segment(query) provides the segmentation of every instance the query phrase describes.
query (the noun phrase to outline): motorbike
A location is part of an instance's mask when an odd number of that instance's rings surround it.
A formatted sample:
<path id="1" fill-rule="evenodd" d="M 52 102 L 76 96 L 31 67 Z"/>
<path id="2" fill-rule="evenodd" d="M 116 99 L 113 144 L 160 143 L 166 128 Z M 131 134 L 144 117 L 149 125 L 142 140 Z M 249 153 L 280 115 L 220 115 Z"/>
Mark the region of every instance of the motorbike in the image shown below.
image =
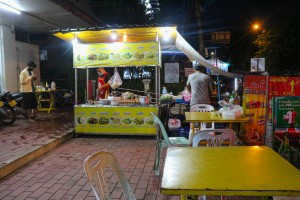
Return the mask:
<path id="1" fill-rule="evenodd" d="M 23 107 L 23 97 L 21 92 L 15 92 L 17 93 L 13 93 L 11 94 L 13 101 L 14 99 L 17 103 L 16 106 L 13 107 L 17 115 L 21 115 L 25 117 L 26 119 L 27 117 L 27 112 Z"/>
<path id="2" fill-rule="evenodd" d="M 0 119 L 2 123 L 2 124 L 7 125 L 13 124 L 15 122 L 17 115 L 16 117 L 16 113 L 14 109 L 14 108 L 17 104 L 17 103 L 12 97 L 9 91 L 4 93 L 0 94 L 0 103 L 1 101 L 0 108 L 0 115 L 1 115 Z"/>

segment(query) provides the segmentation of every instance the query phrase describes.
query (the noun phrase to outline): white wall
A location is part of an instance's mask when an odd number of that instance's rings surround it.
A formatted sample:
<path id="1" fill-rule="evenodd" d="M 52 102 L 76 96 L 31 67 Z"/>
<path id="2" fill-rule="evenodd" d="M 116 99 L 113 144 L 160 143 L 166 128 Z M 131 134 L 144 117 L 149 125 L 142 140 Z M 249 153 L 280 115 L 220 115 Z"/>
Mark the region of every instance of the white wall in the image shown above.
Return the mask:
<path id="1" fill-rule="evenodd" d="M 39 47 L 35 45 L 15 41 L 15 33 L 10 26 L 0 25 L 0 86 L 1 91 L 8 90 L 6 91 L 15 92 L 19 91 L 19 72 L 26 67 L 26 63 L 30 60 L 34 61 L 37 65 L 37 67 L 34 71 L 38 78 L 37 82 L 40 82 L 40 76 Z"/>

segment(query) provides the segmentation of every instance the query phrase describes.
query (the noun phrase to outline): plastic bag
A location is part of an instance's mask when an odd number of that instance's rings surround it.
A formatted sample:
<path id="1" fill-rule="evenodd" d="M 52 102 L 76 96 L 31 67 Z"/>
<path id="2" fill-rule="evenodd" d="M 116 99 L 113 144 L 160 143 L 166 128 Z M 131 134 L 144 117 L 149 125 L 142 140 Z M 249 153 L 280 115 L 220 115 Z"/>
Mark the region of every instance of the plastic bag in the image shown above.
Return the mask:
<path id="1" fill-rule="evenodd" d="M 190 102 L 191 98 L 191 93 L 187 90 L 186 86 L 185 88 L 181 93 L 183 97 L 184 101 Z"/>
<path id="2" fill-rule="evenodd" d="M 117 68 L 114 69 L 114 74 L 108 82 L 110 85 L 112 89 L 118 88 L 121 84 L 122 86 L 122 80 L 117 70 Z"/>

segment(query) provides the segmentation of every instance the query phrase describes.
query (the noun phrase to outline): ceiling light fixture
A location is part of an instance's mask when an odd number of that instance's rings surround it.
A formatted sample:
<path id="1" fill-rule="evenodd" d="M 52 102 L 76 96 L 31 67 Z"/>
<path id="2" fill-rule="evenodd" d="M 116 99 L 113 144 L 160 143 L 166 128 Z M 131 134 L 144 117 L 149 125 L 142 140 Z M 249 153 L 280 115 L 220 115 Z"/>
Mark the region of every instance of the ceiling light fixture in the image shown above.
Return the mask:
<path id="1" fill-rule="evenodd" d="M 111 39 L 116 40 L 117 38 L 117 31 L 112 30 L 111 33 Z"/>
<path id="2" fill-rule="evenodd" d="M 4 2 L 0 2 L 0 9 L 1 9 L 17 14 L 21 14 L 21 11 L 15 8 L 10 5 L 9 5 Z"/>

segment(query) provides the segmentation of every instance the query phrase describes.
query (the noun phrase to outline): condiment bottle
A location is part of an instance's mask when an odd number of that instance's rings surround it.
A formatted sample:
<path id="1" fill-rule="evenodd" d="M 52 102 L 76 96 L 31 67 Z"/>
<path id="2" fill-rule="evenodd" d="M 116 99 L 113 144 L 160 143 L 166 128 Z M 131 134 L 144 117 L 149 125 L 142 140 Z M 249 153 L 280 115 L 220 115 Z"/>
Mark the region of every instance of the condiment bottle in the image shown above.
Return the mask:
<path id="1" fill-rule="evenodd" d="M 162 94 L 167 94 L 167 90 L 166 87 L 163 87 L 162 92 Z"/>
<path id="2" fill-rule="evenodd" d="M 284 132 L 284 141 L 283 141 L 284 143 L 282 148 L 280 152 L 279 153 L 282 157 L 289 161 L 291 161 L 291 149 L 289 143 L 289 134 L 288 132 Z"/>
<path id="3" fill-rule="evenodd" d="M 49 86 L 47 82 L 46 81 L 45 88 L 47 91 L 49 87 Z"/>

